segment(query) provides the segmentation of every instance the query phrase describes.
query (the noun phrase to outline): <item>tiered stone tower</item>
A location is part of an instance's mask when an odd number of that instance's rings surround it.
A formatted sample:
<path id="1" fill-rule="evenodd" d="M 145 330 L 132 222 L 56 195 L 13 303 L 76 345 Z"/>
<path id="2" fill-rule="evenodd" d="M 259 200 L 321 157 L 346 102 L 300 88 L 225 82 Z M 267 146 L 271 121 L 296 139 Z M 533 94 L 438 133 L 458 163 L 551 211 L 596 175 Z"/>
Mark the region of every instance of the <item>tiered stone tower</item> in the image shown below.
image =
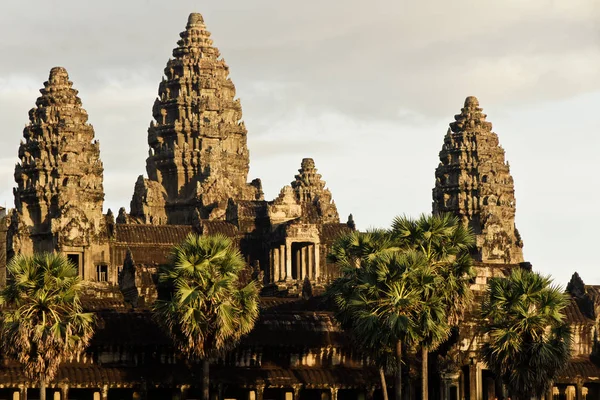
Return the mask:
<path id="1" fill-rule="evenodd" d="M 15 180 L 18 186 L 14 189 L 15 203 L 9 234 L 9 251 L 29 253 L 44 250 L 48 251 L 57 250 L 81 256 L 85 249 L 99 241 L 106 227 L 102 210 L 104 197 L 103 186 L 103 167 L 100 157 L 99 143 L 95 140 L 93 127 L 87 122 L 89 114 L 83 109 L 77 90 L 73 89 L 66 70 L 60 66 L 51 69 L 48 81 L 44 85 L 35 107 L 28 112 L 30 121 L 23 133 L 25 141 L 20 141 L 19 154 L 20 161 L 15 168 Z"/>
<path id="2" fill-rule="evenodd" d="M 339 217 L 336 205 L 332 199 L 332 195 L 329 189 L 325 188 L 326 182 L 321 179 L 321 174 L 318 174 L 313 158 L 303 158 L 299 174 L 295 175 L 295 180 L 291 182 L 291 186 L 284 186 L 281 190 L 279 195 L 269 206 L 269 215 L 273 224 L 276 225 L 282 222 L 294 219 L 300 219 L 305 222 L 318 224 L 339 223 Z"/>
<path id="3" fill-rule="evenodd" d="M 433 212 L 453 212 L 472 228 L 477 237 L 477 250 L 476 259 L 483 262 L 496 263 L 518 263 L 523 262 L 521 238 L 515 226 L 515 202 L 513 181 L 503 149 L 499 146 L 498 136 L 492 132 L 492 124 L 486 121 L 486 115 L 482 113 L 477 97 L 467 97 L 460 114 L 456 115 L 444 139 L 444 144 L 440 153 L 440 163 L 436 171 L 436 183 L 433 192 Z"/>
<path id="4" fill-rule="evenodd" d="M 140 222 L 158 224 L 166 223 L 189 224 L 197 209 L 202 219 L 224 219 L 228 198 L 239 200 L 262 200 L 261 182 L 257 179 L 248 185 L 249 157 L 245 126 L 241 121 L 242 113 L 240 101 L 235 99 L 235 87 L 228 77 L 229 69 L 210 37 L 201 14 L 192 13 L 189 17 L 186 29 L 173 52 L 174 59 L 170 59 L 164 71 L 166 76 L 159 85 L 159 96 L 156 100 L 153 109 L 154 120 L 148 130 L 149 156 L 147 160 L 148 181 L 141 178 L 137 182 L 131 205 L 131 216 Z"/>
<path id="5" fill-rule="evenodd" d="M 322 223 L 339 223 L 339 217 L 335 203 L 332 199 L 331 191 L 325 188 L 326 182 L 321 179 L 322 177 L 317 171 L 313 158 L 303 158 L 299 174 L 295 175 L 295 179 L 291 184 L 296 196 L 296 200 L 302 204 L 314 207 L 317 212 L 317 216 Z"/>

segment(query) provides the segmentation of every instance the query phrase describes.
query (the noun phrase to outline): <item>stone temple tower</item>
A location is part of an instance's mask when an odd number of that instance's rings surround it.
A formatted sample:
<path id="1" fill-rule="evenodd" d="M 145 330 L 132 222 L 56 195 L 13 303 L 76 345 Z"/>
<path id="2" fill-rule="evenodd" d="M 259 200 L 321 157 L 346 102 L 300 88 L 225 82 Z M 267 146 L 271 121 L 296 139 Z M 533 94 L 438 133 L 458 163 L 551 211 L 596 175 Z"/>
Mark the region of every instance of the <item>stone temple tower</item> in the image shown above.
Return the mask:
<path id="1" fill-rule="evenodd" d="M 245 200 L 262 200 L 261 182 L 257 179 L 248 185 L 249 157 L 246 126 L 241 122 L 242 112 L 239 99 L 235 99 L 235 88 L 229 77 L 229 68 L 214 45 L 201 15 L 194 13 L 189 16 L 187 25 L 164 71 L 166 77 L 159 85 L 159 95 L 153 106 L 153 118 L 148 132 L 149 154 L 146 167 L 149 179 L 138 178 L 131 204 L 131 217 L 138 222 L 158 224 L 166 223 L 189 224 L 195 213 L 204 219 L 224 219 L 228 199 Z"/>
<path id="2" fill-rule="evenodd" d="M 433 212 L 452 212 L 472 228 L 477 238 L 477 253 L 475 257 L 478 261 L 493 263 L 518 263 L 523 262 L 522 248 L 523 244 L 515 224 L 515 202 L 513 178 L 510 174 L 509 166 L 505 159 L 504 150 L 500 147 L 497 135 L 492 132 L 492 124 L 488 122 L 480 107 L 477 98 L 471 96 L 466 99 L 460 114 L 456 115 L 444 139 L 444 144 L 440 153 L 440 163 L 435 173 L 436 181 L 433 191 Z"/>
<path id="3" fill-rule="evenodd" d="M 61 67 L 51 68 L 49 77 L 34 108 L 29 111 L 29 124 L 25 127 L 18 153 L 20 161 L 15 168 L 15 179 L 17 186 L 14 190 L 15 208 L 12 213 L 9 231 L 9 254 L 23 253 L 29 254 L 35 251 L 61 251 L 67 253 L 80 267 L 84 267 L 84 253 L 100 242 L 105 231 L 105 221 L 102 211 L 104 197 L 103 184 L 103 167 L 100 157 L 99 143 L 95 140 L 93 127 L 87 122 L 88 116 L 65 69 Z"/>

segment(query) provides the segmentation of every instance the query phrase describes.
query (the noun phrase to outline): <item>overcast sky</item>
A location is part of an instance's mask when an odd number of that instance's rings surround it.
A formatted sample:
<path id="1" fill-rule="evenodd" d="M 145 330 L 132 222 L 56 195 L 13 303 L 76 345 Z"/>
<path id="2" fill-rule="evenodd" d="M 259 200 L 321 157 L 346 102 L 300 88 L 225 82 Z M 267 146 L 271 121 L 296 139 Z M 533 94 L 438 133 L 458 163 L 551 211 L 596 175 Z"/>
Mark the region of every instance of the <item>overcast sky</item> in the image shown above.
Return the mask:
<path id="1" fill-rule="evenodd" d="M 352 212 L 359 228 L 387 227 L 394 215 L 430 212 L 435 170 L 446 129 L 468 95 L 476 95 L 499 137 L 514 176 L 517 204 L 517 224 L 524 241 L 524 256 L 537 270 L 551 274 L 564 285 L 576 270 L 588 284 L 600 284 L 600 206 L 600 0 L 547 0 L 461 1 L 268 0 L 204 1 L 106 0 L 100 1 L 6 1 L 0 14 L 0 113 L 2 145 L 0 149 L 0 202 L 11 208 L 14 166 L 22 130 L 52 66 L 66 67 L 100 140 L 104 166 L 105 208 L 128 207 L 136 177 L 145 173 L 147 130 L 161 75 L 191 11 L 202 13 L 213 39 L 231 68 L 231 76 L 242 102 L 251 158 L 250 178 L 261 177 L 267 200 L 276 197 L 281 187 L 291 182 L 303 157 L 312 157 L 331 190 L 343 221 Z"/>

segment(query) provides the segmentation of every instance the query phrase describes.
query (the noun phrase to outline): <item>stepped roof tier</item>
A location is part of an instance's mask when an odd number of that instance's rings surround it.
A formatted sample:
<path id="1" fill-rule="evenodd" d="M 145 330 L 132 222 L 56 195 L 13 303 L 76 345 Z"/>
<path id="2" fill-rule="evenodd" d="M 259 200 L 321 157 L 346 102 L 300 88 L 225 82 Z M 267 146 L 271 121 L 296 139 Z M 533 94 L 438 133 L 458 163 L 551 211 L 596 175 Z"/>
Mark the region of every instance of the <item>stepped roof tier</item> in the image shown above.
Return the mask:
<path id="1" fill-rule="evenodd" d="M 14 175 L 17 186 L 14 190 L 16 212 L 12 214 L 11 233 L 12 243 L 19 252 L 21 244 L 28 248 L 35 243 L 26 244 L 30 235 L 39 239 L 49 235 L 54 237 L 55 246 L 70 245 L 80 246 L 88 244 L 100 231 L 103 221 L 102 210 L 104 197 L 103 184 L 103 167 L 100 157 L 99 143 L 95 140 L 93 127 L 88 122 L 88 115 L 64 67 L 56 67 L 51 69 L 48 81 L 44 85 L 34 108 L 29 111 L 29 124 L 25 127 L 18 153 L 20 161 L 16 166 Z M 35 250 L 53 250 L 50 245 L 41 245 Z"/>
<path id="2" fill-rule="evenodd" d="M 444 144 L 440 153 L 440 163 L 435 173 L 436 181 L 433 191 L 433 213 L 452 212 L 472 228 L 477 237 L 477 249 L 476 260 L 493 263 L 518 263 L 523 261 L 521 238 L 515 226 L 515 212 L 516 206 L 513 181 L 508 164 L 505 160 L 505 153 L 499 143 L 497 134 L 492 132 L 492 124 L 486 120 L 486 116 L 480 107 L 477 98 L 471 96 L 466 99 L 460 114 L 456 115 L 444 139 Z"/>
<path id="3" fill-rule="evenodd" d="M 245 200 L 262 200 L 261 182 L 257 179 L 248 185 L 249 155 L 247 144 L 247 131 L 242 120 L 242 111 L 239 99 L 235 99 L 235 87 L 229 76 L 229 67 L 220 56 L 219 50 L 214 46 L 201 15 L 193 12 L 189 17 L 187 25 L 164 71 L 165 77 L 159 86 L 159 95 L 153 106 L 153 120 L 148 131 L 149 155 L 146 162 L 149 180 L 138 180 L 131 206 L 131 216 L 147 223 L 189 223 L 197 209 L 202 219 L 223 219 L 228 199 Z"/>

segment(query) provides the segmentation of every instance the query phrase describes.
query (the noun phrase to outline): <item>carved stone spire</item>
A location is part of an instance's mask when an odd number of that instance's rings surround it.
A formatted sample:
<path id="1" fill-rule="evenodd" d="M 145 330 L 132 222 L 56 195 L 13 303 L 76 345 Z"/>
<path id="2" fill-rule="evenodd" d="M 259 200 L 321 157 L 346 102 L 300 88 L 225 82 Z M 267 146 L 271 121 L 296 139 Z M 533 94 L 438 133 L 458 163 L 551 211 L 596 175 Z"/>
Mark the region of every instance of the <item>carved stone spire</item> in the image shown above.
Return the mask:
<path id="1" fill-rule="evenodd" d="M 169 60 L 164 71 L 166 77 L 159 85 L 159 96 L 153 105 L 153 120 L 148 131 L 149 155 L 147 159 L 147 171 L 149 179 L 158 183 L 164 187 L 164 194 L 151 195 L 152 199 L 165 198 L 168 223 L 189 223 L 196 207 L 203 218 L 223 219 L 228 198 L 243 200 L 254 200 L 263 199 L 259 180 L 248 185 L 249 155 L 247 144 L 247 132 L 242 117 L 240 100 L 235 98 L 235 88 L 229 77 L 229 68 L 214 45 L 201 15 L 194 13 L 189 16 L 186 28 L 173 51 L 174 59 Z M 149 222 L 151 215 L 145 215 L 156 207 L 156 203 L 147 207 L 136 195 L 141 198 L 143 194 L 156 189 L 152 187 L 142 188 L 138 181 L 132 204 L 131 216 Z"/>
<path id="2" fill-rule="evenodd" d="M 444 139 L 444 144 L 440 153 L 440 163 L 436 171 L 436 182 L 433 191 L 433 213 L 452 212 L 472 228 L 477 238 L 477 259 L 484 262 L 499 263 L 518 263 L 523 261 L 521 238 L 515 226 L 515 209 L 514 184 L 504 152 L 498 141 L 498 136 L 492 132 L 492 124 L 486 120 L 486 116 L 480 107 L 477 98 L 471 96 L 466 99 L 460 114 L 456 115 Z"/>
<path id="3" fill-rule="evenodd" d="M 35 237 L 33 248 L 27 245 L 25 251 L 45 249 L 50 250 L 64 245 L 85 246 L 97 235 L 104 220 L 102 209 L 104 197 L 103 186 L 103 167 L 100 157 L 99 143 L 95 140 L 93 127 L 87 122 L 88 116 L 64 68 L 56 67 L 51 69 L 48 81 L 44 85 L 35 107 L 28 112 L 30 121 L 23 133 L 25 141 L 21 141 L 18 153 L 20 161 L 15 168 L 15 179 L 17 186 L 14 190 L 16 213 L 12 218 L 11 234 L 16 235 Z M 12 244 L 18 247 L 28 238 L 12 237 Z"/>
<path id="4" fill-rule="evenodd" d="M 303 158 L 299 174 L 295 175 L 295 179 L 291 184 L 295 194 L 296 199 L 300 204 L 311 205 L 315 206 L 318 214 L 323 223 L 339 223 L 339 217 L 335 203 L 333 202 L 331 192 L 325 188 L 325 182 L 321 178 L 321 174 L 318 174 L 313 158 Z"/>

